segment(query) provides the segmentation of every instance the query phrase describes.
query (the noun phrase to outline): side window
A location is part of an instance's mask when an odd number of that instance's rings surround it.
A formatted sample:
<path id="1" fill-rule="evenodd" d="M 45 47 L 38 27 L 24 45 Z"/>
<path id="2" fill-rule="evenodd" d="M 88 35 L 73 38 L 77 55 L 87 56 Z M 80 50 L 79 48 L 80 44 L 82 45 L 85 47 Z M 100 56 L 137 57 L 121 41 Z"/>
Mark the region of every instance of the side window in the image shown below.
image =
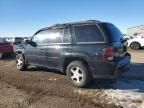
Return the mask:
<path id="1" fill-rule="evenodd" d="M 56 30 L 51 30 L 48 34 L 48 43 L 51 43 L 49 44 L 54 43 L 69 43 L 70 41 L 70 39 L 69 34 L 67 29 L 54 29 Z"/>
<path id="2" fill-rule="evenodd" d="M 45 30 L 43 31 L 38 32 L 36 35 L 35 34 L 32 40 L 38 44 L 47 44 L 48 34 L 48 30 Z"/>
<path id="3" fill-rule="evenodd" d="M 96 26 L 97 25 L 84 25 L 80 26 L 74 26 L 75 35 L 76 35 L 77 42 L 103 42 L 104 41 L 104 37 L 103 36 L 99 30 Z"/>
<path id="4" fill-rule="evenodd" d="M 71 39 L 69 34 L 68 29 L 56 29 L 52 30 L 46 30 L 38 32 L 36 35 L 35 34 L 32 40 L 38 44 L 45 44 L 49 43 L 47 44 L 60 43 L 70 43 Z"/>
<path id="5" fill-rule="evenodd" d="M 56 29 L 54 30 L 50 30 L 48 34 L 48 43 L 62 43 L 63 41 L 63 33 L 64 33 L 63 29 Z"/>

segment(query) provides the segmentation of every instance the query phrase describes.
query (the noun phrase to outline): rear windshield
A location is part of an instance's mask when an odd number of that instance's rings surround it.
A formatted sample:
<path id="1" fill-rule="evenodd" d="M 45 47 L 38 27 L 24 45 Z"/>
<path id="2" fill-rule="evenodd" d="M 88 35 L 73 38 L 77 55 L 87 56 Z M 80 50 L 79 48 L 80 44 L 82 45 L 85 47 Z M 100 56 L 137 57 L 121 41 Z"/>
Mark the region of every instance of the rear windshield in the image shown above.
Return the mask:
<path id="1" fill-rule="evenodd" d="M 108 23 L 103 23 L 102 25 L 109 37 L 111 42 L 118 42 L 124 40 L 123 35 L 119 29 L 112 24 Z"/>

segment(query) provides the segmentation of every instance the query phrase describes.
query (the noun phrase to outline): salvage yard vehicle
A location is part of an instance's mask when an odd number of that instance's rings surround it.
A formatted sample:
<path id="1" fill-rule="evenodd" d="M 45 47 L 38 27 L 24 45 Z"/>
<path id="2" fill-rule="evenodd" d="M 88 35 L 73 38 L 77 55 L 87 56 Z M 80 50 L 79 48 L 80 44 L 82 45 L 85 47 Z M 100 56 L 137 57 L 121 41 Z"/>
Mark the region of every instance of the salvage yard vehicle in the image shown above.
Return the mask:
<path id="1" fill-rule="evenodd" d="M 5 55 L 14 53 L 13 46 L 11 43 L 7 42 L 4 38 L 0 38 L 0 59 Z"/>
<path id="2" fill-rule="evenodd" d="M 41 29 L 34 34 L 30 40 L 26 40 L 20 48 L 16 50 L 17 55 L 16 57 L 17 65 L 17 69 L 21 71 L 26 70 L 29 65 L 43 66 L 52 69 L 58 70 L 61 72 L 66 73 L 68 79 L 74 86 L 81 87 L 85 87 L 89 85 L 92 79 L 99 78 L 115 78 L 119 72 L 123 72 L 127 70 L 130 63 L 131 55 L 127 51 L 127 44 L 125 39 L 124 41 L 123 35 L 118 28 L 116 28 L 113 24 L 106 22 L 102 22 L 94 20 L 87 20 L 89 21 L 73 22 L 74 23 L 57 24 L 53 26 Z"/>
<path id="3" fill-rule="evenodd" d="M 13 40 L 13 44 L 16 45 L 21 44 L 24 39 L 23 37 L 14 37 Z"/>
<path id="4" fill-rule="evenodd" d="M 134 36 L 136 37 L 132 36 L 134 37 L 132 38 L 128 40 L 127 39 L 128 44 L 128 48 L 129 47 L 132 49 L 137 50 L 143 47 L 144 47 L 144 36 Z"/>

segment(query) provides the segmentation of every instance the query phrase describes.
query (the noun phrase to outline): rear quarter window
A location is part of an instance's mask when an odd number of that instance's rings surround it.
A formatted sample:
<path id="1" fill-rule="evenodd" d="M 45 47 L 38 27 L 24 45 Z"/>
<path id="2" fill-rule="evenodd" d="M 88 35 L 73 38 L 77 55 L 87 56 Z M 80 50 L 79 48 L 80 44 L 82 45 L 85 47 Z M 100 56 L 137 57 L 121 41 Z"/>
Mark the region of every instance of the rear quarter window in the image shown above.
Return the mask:
<path id="1" fill-rule="evenodd" d="M 124 40 L 124 37 L 120 30 L 114 25 L 109 23 L 103 23 L 102 26 L 104 30 L 108 36 L 108 38 L 109 38 L 111 42 L 118 42 Z"/>
<path id="2" fill-rule="evenodd" d="M 104 38 L 100 31 L 97 27 L 96 25 L 83 25 L 81 26 L 77 25 L 79 26 L 74 26 L 75 35 L 76 35 L 77 42 L 104 42 Z"/>

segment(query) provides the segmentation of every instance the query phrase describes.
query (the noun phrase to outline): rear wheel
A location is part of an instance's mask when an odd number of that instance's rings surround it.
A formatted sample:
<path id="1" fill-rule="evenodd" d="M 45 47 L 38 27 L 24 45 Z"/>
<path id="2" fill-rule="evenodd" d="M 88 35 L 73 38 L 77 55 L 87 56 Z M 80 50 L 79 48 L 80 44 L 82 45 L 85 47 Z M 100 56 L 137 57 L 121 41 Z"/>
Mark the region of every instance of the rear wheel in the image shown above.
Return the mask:
<path id="1" fill-rule="evenodd" d="M 91 75 L 89 71 L 87 66 L 86 65 L 85 66 L 83 62 L 79 61 L 74 61 L 70 63 L 67 68 L 66 72 L 68 80 L 75 86 L 80 87 L 84 87 L 88 86 L 88 85 L 91 81 L 92 77 L 91 79 Z"/>
<path id="2" fill-rule="evenodd" d="M 23 55 L 22 54 L 18 54 L 16 57 L 16 59 L 17 69 L 21 71 L 27 70 L 27 64 L 25 63 L 25 59 Z"/>
<path id="3" fill-rule="evenodd" d="M 130 48 L 136 50 L 140 49 L 141 46 L 140 45 L 138 42 L 132 42 L 130 46 Z"/>
<path id="4" fill-rule="evenodd" d="M 2 58 L 3 54 L 4 53 L 0 52 L 0 60 Z"/>

